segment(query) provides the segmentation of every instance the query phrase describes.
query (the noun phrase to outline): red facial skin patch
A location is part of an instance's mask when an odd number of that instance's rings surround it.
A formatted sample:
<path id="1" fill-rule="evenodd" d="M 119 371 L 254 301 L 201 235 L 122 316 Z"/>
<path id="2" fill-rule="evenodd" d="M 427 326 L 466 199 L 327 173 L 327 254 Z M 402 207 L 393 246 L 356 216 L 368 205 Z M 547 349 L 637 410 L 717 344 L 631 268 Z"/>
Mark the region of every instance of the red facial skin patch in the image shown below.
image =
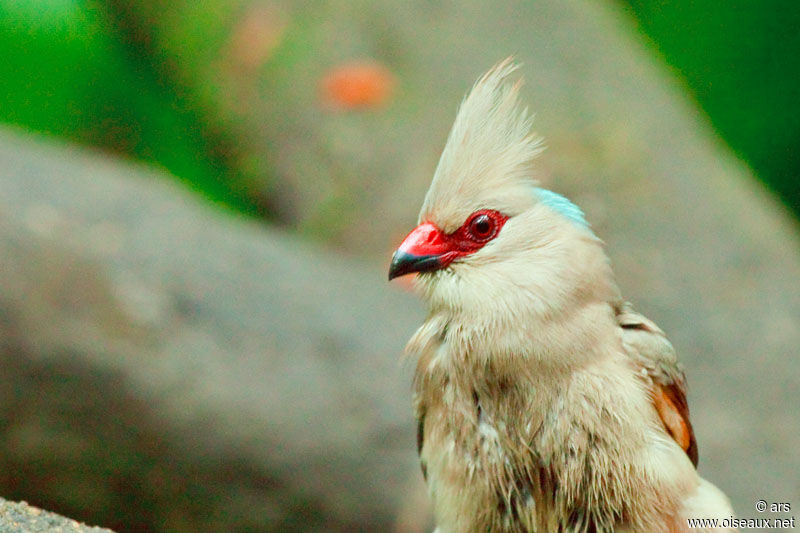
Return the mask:
<path id="1" fill-rule="evenodd" d="M 479 210 L 472 214 L 461 227 L 447 235 L 431 222 L 422 223 L 407 235 L 394 255 L 390 269 L 390 279 L 412 272 L 423 272 L 441 269 L 446 267 L 458 258 L 475 252 L 497 236 L 509 217 L 493 210 Z"/>

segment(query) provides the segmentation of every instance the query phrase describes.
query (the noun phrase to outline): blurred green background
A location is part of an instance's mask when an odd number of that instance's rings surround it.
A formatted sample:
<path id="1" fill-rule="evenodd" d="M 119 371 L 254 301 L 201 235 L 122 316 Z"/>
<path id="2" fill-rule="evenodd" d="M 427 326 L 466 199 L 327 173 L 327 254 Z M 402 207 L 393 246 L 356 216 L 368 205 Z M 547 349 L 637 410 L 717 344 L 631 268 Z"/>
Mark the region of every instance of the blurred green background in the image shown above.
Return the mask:
<path id="1" fill-rule="evenodd" d="M 648 36 L 653 46 L 686 84 L 688 90 L 704 110 L 719 133 L 736 153 L 751 166 L 764 182 L 777 192 L 796 214 L 800 213 L 800 109 L 797 104 L 800 99 L 800 5 L 792 0 L 767 0 L 760 2 L 741 0 L 722 2 L 710 0 L 623 0 L 623 4 L 636 20 L 642 33 Z"/>
<path id="2" fill-rule="evenodd" d="M 231 44 L 224 42 L 226 21 L 232 20 L 245 3 L 183 3 L 75 0 L 0 0 L 0 121 L 67 138 L 160 165 L 211 200 L 241 212 L 279 221 L 283 218 L 271 201 L 269 183 L 258 183 L 270 174 L 270 153 L 253 157 L 230 109 L 225 109 L 218 94 L 226 88 L 217 75 L 237 76 L 219 66 L 218 72 L 206 72 L 209 56 Z M 687 0 L 665 1 L 625 0 L 622 4 L 651 44 L 654 54 L 660 54 L 686 86 L 725 141 L 798 214 L 800 210 L 800 119 L 798 74 L 800 70 L 800 10 L 792 0 L 714 2 Z M 259 75 L 274 77 L 261 81 L 261 86 L 287 84 L 281 77 L 282 68 L 303 52 L 304 24 L 294 22 L 291 35 L 283 35 L 274 43 L 262 43 L 271 60 Z M 198 30 L 189 36 L 182 30 L 188 26 Z M 179 24 L 190 16 L 193 24 Z M 152 28 L 141 22 L 152 19 Z"/>
<path id="3" fill-rule="evenodd" d="M 207 118 L 212 109 L 198 109 L 190 105 L 169 73 L 157 71 L 150 46 L 139 46 L 129 28 L 122 5 L 115 2 L 96 2 L 89 0 L 1 0 L 0 5 L 0 95 L 0 120 L 39 132 L 56 135 L 157 164 L 212 200 L 248 213 L 261 214 L 245 196 L 235 178 L 243 172 L 227 159 L 226 136 L 214 130 Z"/>

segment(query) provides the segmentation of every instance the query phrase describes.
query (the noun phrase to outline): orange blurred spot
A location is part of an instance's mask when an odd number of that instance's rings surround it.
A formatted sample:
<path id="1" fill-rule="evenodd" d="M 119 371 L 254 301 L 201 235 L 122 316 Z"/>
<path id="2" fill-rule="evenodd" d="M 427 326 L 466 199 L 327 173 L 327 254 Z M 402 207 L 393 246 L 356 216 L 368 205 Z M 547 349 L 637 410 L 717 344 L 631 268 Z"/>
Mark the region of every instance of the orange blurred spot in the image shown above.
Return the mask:
<path id="1" fill-rule="evenodd" d="M 414 292 L 414 281 L 417 275 L 416 273 L 412 273 L 414 274 L 409 274 L 393 279 L 391 283 L 395 284 L 400 288 L 406 291 L 410 292 Z"/>
<path id="2" fill-rule="evenodd" d="M 375 61 L 357 61 L 340 65 L 329 70 L 322 79 L 321 86 L 324 98 L 335 106 L 349 109 L 358 108 L 372 108 L 381 106 L 387 102 L 394 84 L 394 78 L 387 68 Z"/>

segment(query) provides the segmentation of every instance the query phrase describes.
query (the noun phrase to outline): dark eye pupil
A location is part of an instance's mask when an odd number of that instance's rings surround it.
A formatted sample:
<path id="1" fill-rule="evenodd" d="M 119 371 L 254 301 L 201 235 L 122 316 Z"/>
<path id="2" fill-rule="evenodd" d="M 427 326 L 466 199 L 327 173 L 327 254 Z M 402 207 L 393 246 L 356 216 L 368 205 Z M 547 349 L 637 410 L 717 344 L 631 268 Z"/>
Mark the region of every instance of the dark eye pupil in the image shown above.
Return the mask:
<path id="1" fill-rule="evenodd" d="M 478 236 L 484 236 L 488 235 L 491 231 L 491 222 L 488 216 L 484 215 L 481 215 L 474 220 L 472 224 L 473 232 Z"/>

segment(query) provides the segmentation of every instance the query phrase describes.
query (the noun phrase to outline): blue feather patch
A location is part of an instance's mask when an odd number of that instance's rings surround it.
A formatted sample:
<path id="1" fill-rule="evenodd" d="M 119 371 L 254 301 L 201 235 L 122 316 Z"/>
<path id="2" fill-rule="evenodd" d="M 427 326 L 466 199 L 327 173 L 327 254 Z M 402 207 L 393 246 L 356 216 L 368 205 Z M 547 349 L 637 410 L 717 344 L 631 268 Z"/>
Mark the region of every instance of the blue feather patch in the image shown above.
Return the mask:
<path id="1" fill-rule="evenodd" d="M 542 203 L 582 227 L 590 229 L 588 222 L 586 221 L 582 210 L 565 197 L 549 190 L 540 188 L 535 189 Z"/>

